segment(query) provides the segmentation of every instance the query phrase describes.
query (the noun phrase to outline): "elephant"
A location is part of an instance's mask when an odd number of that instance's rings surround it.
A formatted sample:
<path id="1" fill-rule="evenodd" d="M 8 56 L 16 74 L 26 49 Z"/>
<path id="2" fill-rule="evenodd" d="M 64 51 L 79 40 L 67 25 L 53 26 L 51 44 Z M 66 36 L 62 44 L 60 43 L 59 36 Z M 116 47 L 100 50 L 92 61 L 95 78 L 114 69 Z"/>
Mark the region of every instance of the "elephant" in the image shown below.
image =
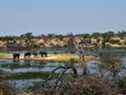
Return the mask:
<path id="1" fill-rule="evenodd" d="M 26 52 L 24 55 L 24 58 L 32 56 L 31 55 L 31 53 L 30 52 Z"/>
<path id="2" fill-rule="evenodd" d="M 42 52 L 40 50 L 39 54 L 42 56 L 40 57 L 47 57 L 47 52 Z"/>
<path id="3" fill-rule="evenodd" d="M 15 61 L 19 60 L 20 56 L 20 54 L 18 53 L 14 53 L 13 56 L 13 60 Z"/>

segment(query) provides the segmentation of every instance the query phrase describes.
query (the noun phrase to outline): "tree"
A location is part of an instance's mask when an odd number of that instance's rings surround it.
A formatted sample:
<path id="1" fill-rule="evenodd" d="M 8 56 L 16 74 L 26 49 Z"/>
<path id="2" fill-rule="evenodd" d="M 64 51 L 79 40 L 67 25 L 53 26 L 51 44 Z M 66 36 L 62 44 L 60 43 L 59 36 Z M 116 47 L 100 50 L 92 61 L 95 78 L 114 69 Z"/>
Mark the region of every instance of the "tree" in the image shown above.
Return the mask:
<path id="1" fill-rule="evenodd" d="M 122 30 L 124 31 L 119 31 L 117 34 L 122 40 L 125 36 L 126 38 L 126 31 Z"/>
<path id="2" fill-rule="evenodd" d="M 28 32 L 19 36 L 22 38 L 26 38 L 30 39 L 34 37 L 32 33 L 30 32 Z"/>
<path id="3" fill-rule="evenodd" d="M 90 38 L 90 34 L 85 34 L 84 33 L 83 38 Z"/>
<path id="4" fill-rule="evenodd" d="M 93 33 L 91 36 L 94 38 L 96 38 L 100 37 L 100 33 L 98 32 Z"/>
<path id="5" fill-rule="evenodd" d="M 26 49 L 27 48 L 28 49 L 33 47 L 35 43 L 32 41 L 33 37 L 34 37 L 32 33 L 30 32 L 28 32 L 19 36 L 24 39 Z"/>
<path id="6" fill-rule="evenodd" d="M 48 36 L 50 38 L 57 36 L 53 33 L 49 33 Z"/>

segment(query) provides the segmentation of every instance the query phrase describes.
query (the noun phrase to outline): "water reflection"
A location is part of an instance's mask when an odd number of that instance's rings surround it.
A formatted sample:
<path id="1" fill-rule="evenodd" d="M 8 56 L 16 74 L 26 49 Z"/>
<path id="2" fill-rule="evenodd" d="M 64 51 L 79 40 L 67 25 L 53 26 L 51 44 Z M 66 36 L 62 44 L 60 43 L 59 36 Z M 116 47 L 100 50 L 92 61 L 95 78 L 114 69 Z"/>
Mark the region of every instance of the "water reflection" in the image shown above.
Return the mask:
<path id="1" fill-rule="evenodd" d="M 19 91 L 24 90 L 28 87 L 33 86 L 34 86 L 35 83 L 41 83 L 45 80 L 41 79 L 37 78 L 39 79 L 30 79 L 16 80 L 9 80 L 8 82 L 11 86 L 15 87 L 15 89 Z"/>

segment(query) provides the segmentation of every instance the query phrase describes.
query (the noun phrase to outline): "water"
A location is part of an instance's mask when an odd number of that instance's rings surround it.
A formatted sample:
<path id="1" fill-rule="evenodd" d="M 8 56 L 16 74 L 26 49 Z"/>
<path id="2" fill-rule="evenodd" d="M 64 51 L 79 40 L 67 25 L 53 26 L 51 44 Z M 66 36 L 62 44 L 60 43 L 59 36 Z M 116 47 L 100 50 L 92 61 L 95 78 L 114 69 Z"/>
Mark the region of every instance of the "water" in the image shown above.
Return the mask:
<path id="1" fill-rule="evenodd" d="M 31 66 L 34 64 L 38 65 L 37 64 L 37 62 L 35 63 L 36 62 L 32 63 L 34 62 L 30 62 L 30 64 L 33 64 L 28 67 L 26 67 L 16 68 L 12 69 L 8 67 L 4 68 L 1 68 L 1 70 L 12 73 L 18 73 L 33 72 L 50 72 L 56 68 L 56 67 L 61 66 L 65 66 L 63 65 L 67 63 L 60 63 L 54 62 L 44 63 L 40 63 L 43 64 L 43 67 L 38 67 L 40 66 L 36 67 L 30 67 Z M 91 61 L 83 64 L 87 64 L 87 68 L 89 73 L 96 73 L 98 69 L 97 65 L 95 61 Z M 10 62 L 4 61 L 0 61 L 0 64 L 13 64 L 13 63 L 11 60 Z M 79 73 L 80 71 L 81 73 L 82 68 L 81 68 L 77 66 L 79 64 L 75 64 L 75 66 Z M 26 64 L 28 63 L 22 62 L 18 62 L 18 64 Z"/>
<path id="2" fill-rule="evenodd" d="M 12 84 L 12 88 L 13 86 L 16 90 L 21 91 L 29 88 L 30 87 L 34 87 L 34 85 L 38 84 L 36 85 L 41 86 L 44 80 L 39 78 L 37 79 L 30 79 L 16 80 L 9 80 L 8 82 L 11 86 Z"/>
<path id="3" fill-rule="evenodd" d="M 45 66 L 38 68 L 40 67 L 24 67 L 12 69 L 8 67 L 9 68 L 1 68 L 1 70 L 5 71 L 5 72 L 13 74 L 14 73 L 20 73 L 35 72 L 50 72 L 55 69 L 55 68 L 59 66 L 63 66 L 64 64 L 65 63 L 50 62 L 46 63 L 40 63 L 44 65 Z M 38 78 L 37 79 L 35 78 L 36 79 L 32 78 L 34 79 L 30 79 L 16 80 L 9 80 L 9 83 L 15 87 L 16 89 L 21 90 L 24 88 L 26 87 L 24 86 L 33 86 L 34 81 L 35 82 L 39 82 L 43 80 Z M 90 74 L 96 73 L 96 63 L 95 65 L 93 60 L 92 62 L 87 63 L 88 65 L 88 70 Z M 13 62 L 11 61 L 4 60 L 6 61 L 0 61 L 0 64 L 13 64 Z M 78 68 L 80 67 L 76 66 L 77 72 L 82 74 L 83 72 L 83 68 Z M 22 61 L 17 63 L 20 64 L 28 64 L 28 63 L 26 63 Z M 29 62 L 30 65 L 31 64 L 36 64 L 39 62 L 34 63 L 36 62 Z"/>
<path id="4" fill-rule="evenodd" d="M 21 68 L 17 68 L 12 70 L 9 68 L 0 68 L 3 70 L 10 73 L 19 73 L 34 72 L 50 72 L 56 68 L 57 67 L 61 65 L 63 65 L 63 63 L 59 63 L 49 62 L 50 63 L 46 63 L 44 67 L 39 68 L 35 67 L 30 67 L 24 68 L 26 67 Z M 24 88 L 27 83 L 27 86 L 32 86 L 33 84 L 33 82 L 39 82 L 43 80 L 38 78 L 36 79 L 28 79 L 18 80 L 14 80 L 8 81 L 18 89 L 20 90 Z M 87 70 L 88 74 L 95 74 L 99 73 L 99 69 L 97 63 L 95 61 L 91 61 L 86 63 L 87 65 Z M 122 77 L 126 76 L 126 68 L 125 70 L 126 66 L 126 57 L 124 57 L 123 56 L 122 61 L 124 65 L 124 68 L 122 69 L 118 75 L 119 78 Z M 76 68 L 79 74 L 82 74 L 83 72 L 83 68 L 81 68 L 77 66 L 76 67 Z M 14 62 L 8 61 L 0 61 L 0 64 L 8 64 L 8 63 L 12 64 Z M 107 72 L 103 75 L 106 77 L 111 76 L 110 72 Z M 25 62 L 19 62 L 19 64 L 25 64 Z M 32 62 L 29 64 L 36 64 L 38 63 Z"/>
<path id="5" fill-rule="evenodd" d="M 64 64 L 65 63 L 54 62 L 42 63 L 44 62 L 33 61 L 29 62 L 21 61 L 16 63 L 19 64 L 30 64 L 30 66 L 29 67 L 25 67 L 15 68 L 12 69 L 8 67 L 9 68 L 0 68 L 2 70 L 9 73 L 19 73 L 34 72 L 50 72 L 55 69 L 55 68 L 59 66 L 63 66 Z M 113 54 L 119 56 L 121 58 L 122 62 L 121 64 L 123 64 L 123 68 L 121 70 L 118 75 L 119 78 L 126 76 L 126 53 L 122 53 L 122 52 L 126 52 L 126 50 L 116 50 L 112 51 L 111 49 L 111 51 L 106 49 L 107 50 L 102 50 L 103 53 L 104 51 L 105 53 L 108 52 L 111 54 Z M 27 85 L 28 87 L 28 85 L 32 86 L 33 84 L 33 82 L 40 82 L 44 80 L 39 78 L 38 78 L 36 79 L 31 79 L 15 80 L 9 80 L 9 82 L 17 88 L 19 89 L 23 89 L 25 85 L 26 86 Z M 87 70 L 88 74 L 95 74 L 99 73 L 99 69 L 98 66 L 95 61 L 91 61 L 85 64 L 87 64 Z M 0 65 L 3 64 L 13 64 L 13 61 L 9 60 L 0 60 Z M 81 74 L 83 73 L 83 68 L 81 68 L 76 65 L 76 66 L 78 73 L 82 73 Z M 107 72 L 105 73 L 104 74 L 105 77 L 111 76 L 110 72 Z M 94 52 L 93 50 L 93 53 L 91 51 L 86 54 L 94 54 L 97 55 L 95 50 Z M 42 65 L 44 66 L 39 67 L 39 65 L 43 64 Z M 100 50 L 96 52 L 99 52 L 97 53 L 101 52 L 101 50 Z M 36 67 L 33 66 L 36 65 Z M 38 68 L 37 66 L 38 64 Z"/>

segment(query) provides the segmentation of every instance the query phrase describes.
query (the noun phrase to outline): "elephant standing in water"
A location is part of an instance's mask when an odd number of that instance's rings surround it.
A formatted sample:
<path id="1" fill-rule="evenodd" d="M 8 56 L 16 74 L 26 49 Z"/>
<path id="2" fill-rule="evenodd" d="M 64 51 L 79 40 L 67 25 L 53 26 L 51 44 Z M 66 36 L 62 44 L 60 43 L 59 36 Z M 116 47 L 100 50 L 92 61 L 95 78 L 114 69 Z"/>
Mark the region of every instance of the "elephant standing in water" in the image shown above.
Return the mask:
<path id="1" fill-rule="evenodd" d="M 14 53 L 13 56 L 13 61 L 19 61 L 20 57 L 20 54 L 18 53 Z"/>
<path id="2" fill-rule="evenodd" d="M 24 58 L 30 58 L 31 57 L 31 53 L 29 52 L 28 52 L 24 54 Z"/>
<path id="3" fill-rule="evenodd" d="M 40 53 L 41 57 L 47 57 L 48 56 L 47 52 L 41 52 L 40 50 L 39 55 Z"/>

